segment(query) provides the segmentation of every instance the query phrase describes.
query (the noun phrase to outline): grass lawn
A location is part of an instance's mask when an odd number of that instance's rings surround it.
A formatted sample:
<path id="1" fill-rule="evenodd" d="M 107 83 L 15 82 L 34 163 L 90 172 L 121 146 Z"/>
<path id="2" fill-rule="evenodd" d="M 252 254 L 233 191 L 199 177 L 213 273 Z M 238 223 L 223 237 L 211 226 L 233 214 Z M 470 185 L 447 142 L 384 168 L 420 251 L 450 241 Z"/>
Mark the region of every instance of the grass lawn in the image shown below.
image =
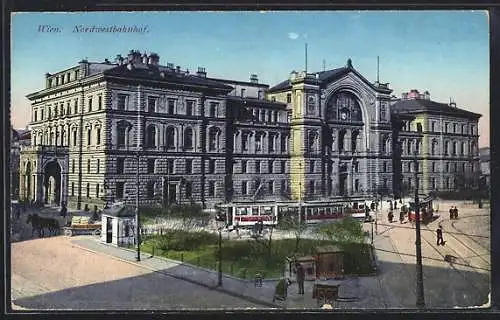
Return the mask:
<path id="1" fill-rule="evenodd" d="M 271 249 L 267 249 L 267 241 L 258 242 L 254 240 L 241 241 L 229 240 L 222 240 L 222 273 L 230 274 L 243 279 L 253 279 L 256 273 L 260 272 L 264 278 L 278 278 L 282 276 L 285 268 L 285 257 L 294 255 L 295 249 L 295 239 L 272 240 Z M 144 252 L 153 253 L 153 247 L 155 256 L 161 256 L 210 269 L 217 270 L 218 242 L 218 235 L 202 232 L 190 232 L 176 230 L 163 235 L 156 235 L 145 240 L 141 247 Z M 372 268 L 368 244 L 350 244 L 345 247 L 344 267 L 346 274 L 368 274 L 372 272 Z M 297 256 L 313 254 L 314 247 L 329 244 L 336 244 L 332 241 L 301 239 Z"/>

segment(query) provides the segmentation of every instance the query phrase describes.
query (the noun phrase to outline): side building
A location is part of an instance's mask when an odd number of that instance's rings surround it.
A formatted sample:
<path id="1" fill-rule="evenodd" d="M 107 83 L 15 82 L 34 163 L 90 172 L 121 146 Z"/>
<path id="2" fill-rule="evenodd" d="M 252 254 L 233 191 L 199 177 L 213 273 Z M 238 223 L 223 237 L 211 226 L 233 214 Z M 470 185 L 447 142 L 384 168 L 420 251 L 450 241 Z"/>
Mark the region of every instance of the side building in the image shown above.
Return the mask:
<path id="1" fill-rule="evenodd" d="M 395 180 L 399 181 L 400 188 L 396 194 L 412 192 L 416 187 L 415 171 L 419 172 L 418 179 L 419 190 L 427 194 L 431 192 L 463 190 L 477 187 L 480 173 L 478 146 L 478 121 L 481 115 L 458 108 L 455 103 L 440 103 L 431 100 L 429 92 L 420 93 L 416 90 L 412 90 L 408 93 L 403 93 L 401 99 L 394 99 L 391 108 L 391 113 L 396 116 L 412 116 L 402 123 L 397 149 L 400 153 L 400 161 L 394 165 L 400 169 L 396 171 Z M 415 152 L 417 159 L 415 164 Z"/>

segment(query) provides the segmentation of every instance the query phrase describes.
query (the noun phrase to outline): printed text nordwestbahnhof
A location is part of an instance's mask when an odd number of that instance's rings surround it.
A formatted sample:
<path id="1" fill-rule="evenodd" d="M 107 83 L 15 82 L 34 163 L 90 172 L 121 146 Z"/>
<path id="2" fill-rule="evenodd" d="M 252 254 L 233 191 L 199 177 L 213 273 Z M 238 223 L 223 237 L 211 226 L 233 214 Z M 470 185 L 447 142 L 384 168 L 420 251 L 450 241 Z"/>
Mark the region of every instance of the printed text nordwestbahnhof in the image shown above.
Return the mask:
<path id="1" fill-rule="evenodd" d="M 139 26 L 135 25 L 131 26 L 120 25 L 100 26 L 93 25 L 89 26 L 85 25 L 75 25 L 73 32 L 76 33 L 149 33 L 149 26 Z"/>

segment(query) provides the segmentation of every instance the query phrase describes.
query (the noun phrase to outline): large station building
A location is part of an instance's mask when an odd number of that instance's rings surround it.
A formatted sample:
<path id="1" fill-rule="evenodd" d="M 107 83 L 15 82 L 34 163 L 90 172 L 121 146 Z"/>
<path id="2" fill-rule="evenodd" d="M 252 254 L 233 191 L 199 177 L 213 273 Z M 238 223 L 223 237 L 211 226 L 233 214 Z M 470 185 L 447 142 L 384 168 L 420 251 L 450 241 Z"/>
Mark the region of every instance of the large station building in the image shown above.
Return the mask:
<path id="1" fill-rule="evenodd" d="M 20 197 L 27 200 L 58 204 L 65 202 L 71 207 L 101 207 L 111 200 L 135 201 L 138 180 L 141 204 L 197 202 L 211 208 L 218 203 L 245 200 L 312 200 L 365 199 L 381 192 L 396 197 L 415 186 L 411 173 L 416 150 L 421 182 L 418 187 L 425 193 L 435 190 L 452 190 L 457 187 L 457 172 L 479 172 L 478 137 L 478 115 L 444 103 L 435 102 L 415 90 L 396 100 L 388 84 L 369 81 L 356 70 L 349 59 L 344 67 L 316 73 L 292 72 L 287 79 L 273 87 L 259 83 L 257 75 L 251 75 L 249 81 L 236 81 L 209 77 L 203 67 L 192 73 L 170 63 L 161 66 L 159 55 L 132 51 L 126 56 L 117 55 L 115 62 L 106 61 L 99 63 L 81 61 L 78 65 L 46 76 L 46 88 L 27 96 L 32 101 L 31 132 L 32 146 L 23 147 L 20 166 Z"/>

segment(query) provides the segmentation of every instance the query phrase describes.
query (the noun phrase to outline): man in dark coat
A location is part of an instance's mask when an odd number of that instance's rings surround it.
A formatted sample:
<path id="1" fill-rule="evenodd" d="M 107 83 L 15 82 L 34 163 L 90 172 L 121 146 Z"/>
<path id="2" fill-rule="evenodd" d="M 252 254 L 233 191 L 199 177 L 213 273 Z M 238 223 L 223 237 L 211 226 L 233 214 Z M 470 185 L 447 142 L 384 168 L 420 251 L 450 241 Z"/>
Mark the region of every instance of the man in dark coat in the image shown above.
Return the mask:
<path id="1" fill-rule="evenodd" d="M 301 264 L 300 263 L 296 263 L 296 278 L 298 285 L 298 290 L 299 290 L 298 294 L 304 294 L 304 287 L 305 275 L 305 271 Z"/>
<path id="2" fill-rule="evenodd" d="M 445 245 L 445 241 L 443 239 L 443 230 L 441 225 L 440 224 L 437 230 L 436 229 L 437 241 L 437 245 Z"/>
<path id="3" fill-rule="evenodd" d="M 453 219 L 454 217 L 454 210 L 453 206 L 449 209 L 450 219 Z"/>
<path id="4" fill-rule="evenodd" d="M 454 210 L 454 219 L 458 219 L 458 209 L 455 205 Z"/>

